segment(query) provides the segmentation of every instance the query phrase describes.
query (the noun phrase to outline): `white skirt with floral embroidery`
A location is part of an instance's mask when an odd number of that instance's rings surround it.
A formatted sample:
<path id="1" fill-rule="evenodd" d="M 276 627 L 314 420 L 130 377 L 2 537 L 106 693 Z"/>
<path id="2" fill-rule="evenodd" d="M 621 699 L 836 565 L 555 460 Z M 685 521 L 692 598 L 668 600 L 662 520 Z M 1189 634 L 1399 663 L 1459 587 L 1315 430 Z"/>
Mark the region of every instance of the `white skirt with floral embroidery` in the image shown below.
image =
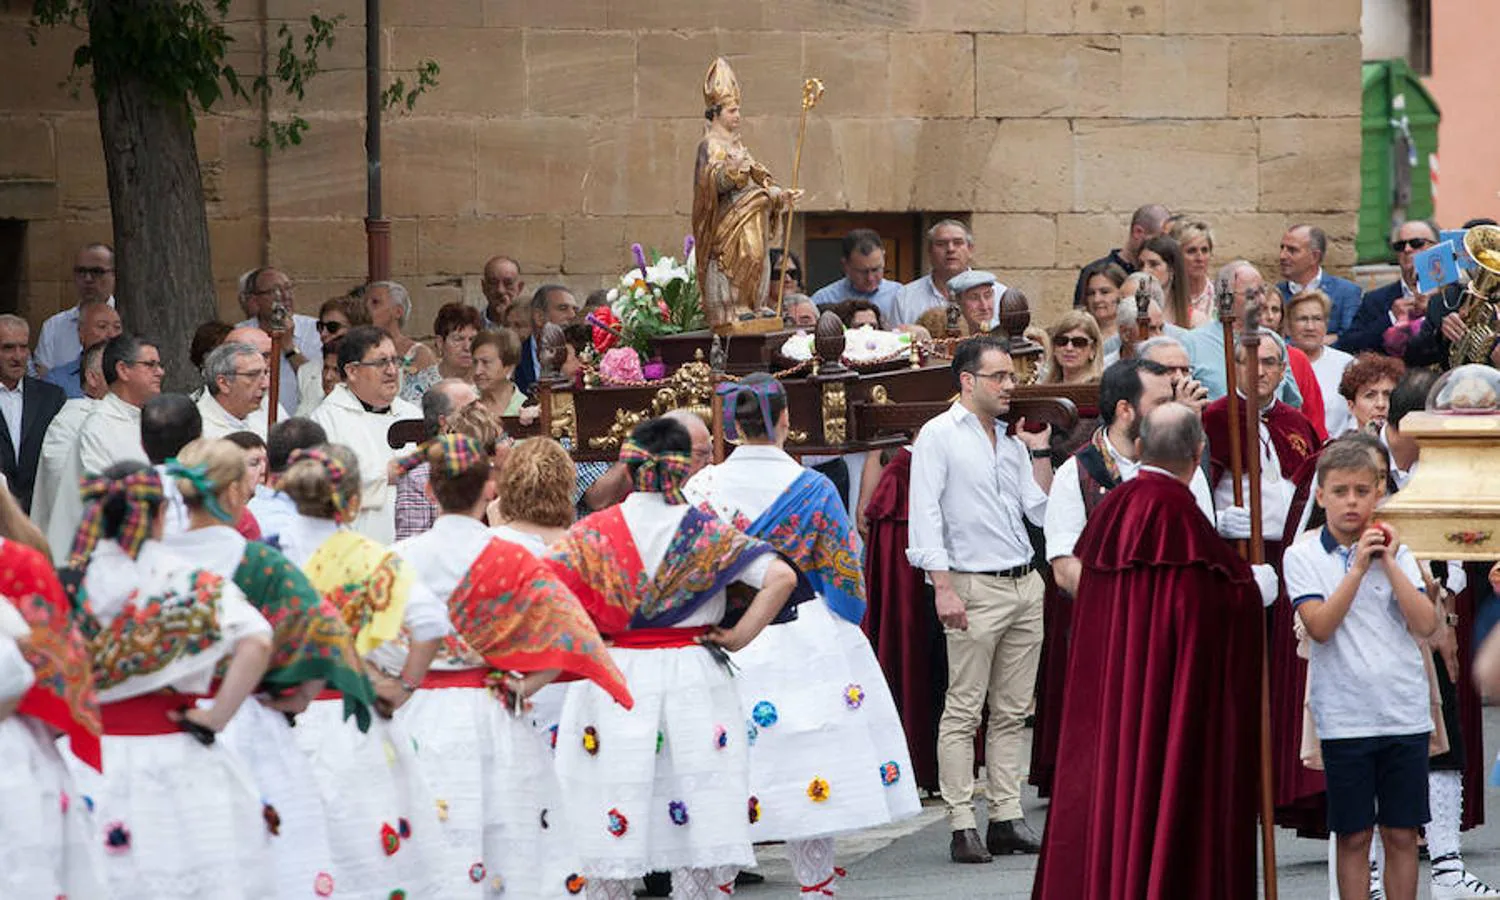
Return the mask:
<path id="1" fill-rule="evenodd" d="M 746 867 L 755 865 L 750 835 L 751 805 L 744 719 L 731 677 L 703 647 L 610 650 L 632 693 L 634 708 L 626 710 L 590 681 L 570 684 L 559 722 L 556 763 L 575 846 L 586 876 L 619 880 L 680 868 Z"/>
<path id="2" fill-rule="evenodd" d="M 48 726 L 28 716 L 16 714 L 0 720 L 0 897 L 103 897 L 102 852 L 95 840 L 88 805 L 93 802 L 77 787 L 71 767 L 57 749 Z"/>

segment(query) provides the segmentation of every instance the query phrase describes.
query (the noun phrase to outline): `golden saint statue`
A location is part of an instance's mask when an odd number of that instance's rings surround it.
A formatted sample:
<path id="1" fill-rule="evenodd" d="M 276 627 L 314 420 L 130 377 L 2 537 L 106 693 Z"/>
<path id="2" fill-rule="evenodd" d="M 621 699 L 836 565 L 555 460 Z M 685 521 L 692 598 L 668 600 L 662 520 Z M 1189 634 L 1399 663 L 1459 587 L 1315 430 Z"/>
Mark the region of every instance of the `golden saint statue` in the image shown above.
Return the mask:
<path id="1" fill-rule="evenodd" d="M 775 185 L 768 171 L 754 160 L 741 141 L 740 90 L 733 71 L 721 57 L 711 65 L 704 82 L 705 116 L 708 122 L 696 156 L 692 227 L 696 251 L 697 277 L 706 319 L 715 332 L 770 331 L 782 327 L 776 311 L 764 306 L 769 280 L 768 250 L 775 226 L 771 217 L 795 200 L 800 191 L 787 191 Z"/>

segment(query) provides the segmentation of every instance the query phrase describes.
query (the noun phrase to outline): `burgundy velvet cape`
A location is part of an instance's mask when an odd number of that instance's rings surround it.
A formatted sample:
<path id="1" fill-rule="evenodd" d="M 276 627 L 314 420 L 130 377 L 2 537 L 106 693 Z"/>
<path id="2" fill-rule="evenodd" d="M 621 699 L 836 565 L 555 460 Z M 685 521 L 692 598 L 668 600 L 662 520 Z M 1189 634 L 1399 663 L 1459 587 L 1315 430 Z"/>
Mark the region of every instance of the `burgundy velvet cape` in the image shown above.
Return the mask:
<path id="1" fill-rule="evenodd" d="M 1264 630 L 1262 607 L 1251 572 L 1201 514 L 1188 488 L 1173 478 L 1147 472 L 1112 491 L 1089 520 L 1075 551 L 1084 568 L 1074 609 L 1061 738 L 1063 750 L 1033 892 L 1033 900 L 1210 897 L 1220 900 L 1250 900 L 1255 894 L 1260 670 Z"/>
<path id="2" fill-rule="evenodd" d="M 946 654 L 942 630 L 923 573 L 906 562 L 911 452 L 902 447 L 884 469 L 865 511 L 869 525 L 865 569 L 868 603 L 863 624 L 894 697 L 906 737 L 916 785 L 929 790 L 937 790 L 936 739 L 946 685 Z"/>

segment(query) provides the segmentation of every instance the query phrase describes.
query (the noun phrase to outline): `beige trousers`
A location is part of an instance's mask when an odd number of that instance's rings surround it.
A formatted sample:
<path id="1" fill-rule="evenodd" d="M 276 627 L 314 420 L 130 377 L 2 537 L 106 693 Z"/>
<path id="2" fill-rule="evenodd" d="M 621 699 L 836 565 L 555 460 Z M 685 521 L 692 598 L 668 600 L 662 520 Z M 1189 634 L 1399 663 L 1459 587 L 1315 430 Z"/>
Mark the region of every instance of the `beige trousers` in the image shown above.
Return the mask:
<path id="1" fill-rule="evenodd" d="M 1034 691 L 1043 632 L 1043 581 L 1036 571 L 1017 579 L 954 572 L 950 576 L 955 592 L 964 603 L 968 619 L 968 630 L 945 629 L 949 682 L 938 732 L 939 785 L 953 831 L 977 827 L 974 809 L 974 740 L 987 695 L 990 715 L 985 740 L 986 795 L 991 822 L 1021 818 L 1020 791 L 1024 719 Z"/>

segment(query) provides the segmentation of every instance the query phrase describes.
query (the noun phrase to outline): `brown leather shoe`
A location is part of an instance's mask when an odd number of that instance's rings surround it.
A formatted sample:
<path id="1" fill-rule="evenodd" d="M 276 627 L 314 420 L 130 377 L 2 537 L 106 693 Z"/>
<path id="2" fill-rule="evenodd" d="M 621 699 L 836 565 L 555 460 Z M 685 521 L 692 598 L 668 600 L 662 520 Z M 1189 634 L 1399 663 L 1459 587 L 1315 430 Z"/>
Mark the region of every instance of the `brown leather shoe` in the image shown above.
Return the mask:
<path id="1" fill-rule="evenodd" d="M 994 855 L 1025 854 L 1037 854 L 1040 849 L 1040 838 L 1023 818 L 1002 821 L 991 821 L 987 829 L 986 844 L 988 852 Z"/>
<path id="2" fill-rule="evenodd" d="M 970 828 L 952 831 L 952 838 L 950 848 L 950 857 L 953 862 L 971 864 L 992 862 L 992 857 L 981 840 L 977 829 Z"/>

